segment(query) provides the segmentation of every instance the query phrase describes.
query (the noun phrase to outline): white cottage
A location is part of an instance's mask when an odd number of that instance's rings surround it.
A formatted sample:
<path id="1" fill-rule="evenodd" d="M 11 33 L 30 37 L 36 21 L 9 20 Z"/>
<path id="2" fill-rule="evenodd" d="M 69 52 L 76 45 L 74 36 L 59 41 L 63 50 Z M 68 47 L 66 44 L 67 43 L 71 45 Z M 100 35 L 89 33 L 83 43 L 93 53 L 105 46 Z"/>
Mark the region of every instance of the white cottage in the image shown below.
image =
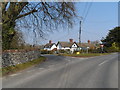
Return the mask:
<path id="1" fill-rule="evenodd" d="M 79 43 L 73 42 L 73 39 L 69 39 L 69 42 L 60 42 L 59 40 L 57 44 L 53 43 L 52 42 L 50 39 L 49 43 L 44 46 L 44 50 L 52 51 L 53 50 L 57 51 L 58 49 L 58 51 L 61 50 L 70 50 L 72 54 L 74 51 L 75 51 L 83 49 L 81 50 L 87 50 L 88 48 L 91 49 L 95 49 L 95 45 L 91 43 L 90 44 L 90 40 L 88 40 L 88 43 L 81 43 L 79 46 Z"/>
<path id="2" fill-rule="evenodd" d="M 76 42 L 73 42 L 73 39 L 70 39 L 69 42 L 58 42 L 56 48 L 57 46 L 57 50 L 70 50 L 73 54 L 74 51 L 78 49 L 78 46 Z"/>
<path id="3" fill-rule="evenodd" d="M 44 46 L 44 50 L 53 51 L 51 50 L 57 49 L 56 44 L 54 42 L 53 44 L 51 40 L 50 39 L 49 43 L 48 43 Z"/>

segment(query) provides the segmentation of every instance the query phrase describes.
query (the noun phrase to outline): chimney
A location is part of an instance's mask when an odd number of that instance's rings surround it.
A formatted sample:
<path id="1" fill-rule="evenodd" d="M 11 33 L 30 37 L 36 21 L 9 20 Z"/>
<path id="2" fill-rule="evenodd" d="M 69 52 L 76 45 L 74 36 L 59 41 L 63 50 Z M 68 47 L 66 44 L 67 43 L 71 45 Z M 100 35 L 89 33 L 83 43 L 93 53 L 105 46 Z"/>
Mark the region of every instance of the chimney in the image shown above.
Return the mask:
<path id="1" fill-rule="evenodd" d="M 49 40 L 49 44 L 53 43 L 51 42 L 53 41 Z"/>
<path id="2" fill-rule="evenodd" d="M 90 44 L 90 40 L 88 40 L 88 44 Z"/>
<path id="3" fill-rule="evenodd" d="M 69 39 L 70 42 L 73 43 L 73 39 Z"/>

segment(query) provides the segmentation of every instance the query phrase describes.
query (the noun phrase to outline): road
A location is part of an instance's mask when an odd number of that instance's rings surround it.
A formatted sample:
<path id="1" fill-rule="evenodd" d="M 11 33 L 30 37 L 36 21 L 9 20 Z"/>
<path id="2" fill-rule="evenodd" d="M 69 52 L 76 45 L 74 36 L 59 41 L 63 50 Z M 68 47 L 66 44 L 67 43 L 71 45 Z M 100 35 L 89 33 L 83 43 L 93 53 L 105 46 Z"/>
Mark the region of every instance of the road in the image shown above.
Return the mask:
<path id="1" fill-rule="evenodd" d="M 52 55 L 45 55 L 47 58 L 46 62 L 44 62 L 36 66 L 20 72 L 8 76 L 3 78 L 2 80 L 3 88 L 118 88 L 118 55 L 119 54 L 115 53 L 110 55 L 99 56 L 87 58 L 68 57 Z"/>

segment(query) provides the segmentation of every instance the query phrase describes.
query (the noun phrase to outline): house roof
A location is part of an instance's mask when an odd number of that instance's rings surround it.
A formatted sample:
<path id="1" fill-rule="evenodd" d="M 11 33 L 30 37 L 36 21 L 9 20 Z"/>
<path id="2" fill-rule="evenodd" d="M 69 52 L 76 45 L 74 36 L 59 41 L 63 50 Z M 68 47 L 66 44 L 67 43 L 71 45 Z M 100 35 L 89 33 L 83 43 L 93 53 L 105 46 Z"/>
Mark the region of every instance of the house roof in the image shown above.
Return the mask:
<path id="1" fill-rule="evenodd" d="M 73 42 L 60 42 L 60 40 L 57 44 L 58 45 L 59 44 L 63 47 L 71 47 L 74 43 L 78 46 L 83 47 L 89 47 L 92 48 L 90 49 L 95 48 L 95 44 L 89 43 L 81 43 L 79 46 L 79 43 Z M 50 48 L 55 44 L 56 45 L 55 43 L 48 43 L 43 47 L 46 48 Z"/>
<path id="2" fill-rule="evenodd" d="M 61 44 L 62 47 L 70 47 L 76 42 L 57 42 L 60 44 Z M 57 44 L 57 45 L 58 45 L 59 44 Z"/>
<path id="3" fill-rule="evenodd" d="M 88 43 L 80 43 L 82 44 L 76 43 L 81 47 L 87 47 L 94 48 L 96 46 L 94 44 Z"/>
<path id="4" fill-rule="evenodd" d="M 56 43 L 48 43 L 43 47 L 46 48 L 50 48 Z"/>
<path id="5" fill-rule="evenodd" d="M 44 45 L 40 45 L 39 48 L 42 49 L 44 48 Z"/>

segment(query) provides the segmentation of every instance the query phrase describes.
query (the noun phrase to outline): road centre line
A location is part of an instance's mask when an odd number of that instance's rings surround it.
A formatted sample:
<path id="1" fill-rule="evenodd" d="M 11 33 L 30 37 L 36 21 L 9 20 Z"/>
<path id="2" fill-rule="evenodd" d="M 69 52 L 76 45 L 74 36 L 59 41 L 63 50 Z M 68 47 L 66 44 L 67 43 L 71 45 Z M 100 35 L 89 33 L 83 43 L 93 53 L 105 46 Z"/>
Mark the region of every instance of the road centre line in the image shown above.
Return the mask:
<path id="1" fill-rule="evenodd" d="M 43 68 L 38 68 L 41 69 L 45 69 Z"/>
<path id="2" fill-rule="evenodd" d="M 103 65 L 105 63 L 109 61 L 107 60 L 99 64 L 99 66 Z"/>

